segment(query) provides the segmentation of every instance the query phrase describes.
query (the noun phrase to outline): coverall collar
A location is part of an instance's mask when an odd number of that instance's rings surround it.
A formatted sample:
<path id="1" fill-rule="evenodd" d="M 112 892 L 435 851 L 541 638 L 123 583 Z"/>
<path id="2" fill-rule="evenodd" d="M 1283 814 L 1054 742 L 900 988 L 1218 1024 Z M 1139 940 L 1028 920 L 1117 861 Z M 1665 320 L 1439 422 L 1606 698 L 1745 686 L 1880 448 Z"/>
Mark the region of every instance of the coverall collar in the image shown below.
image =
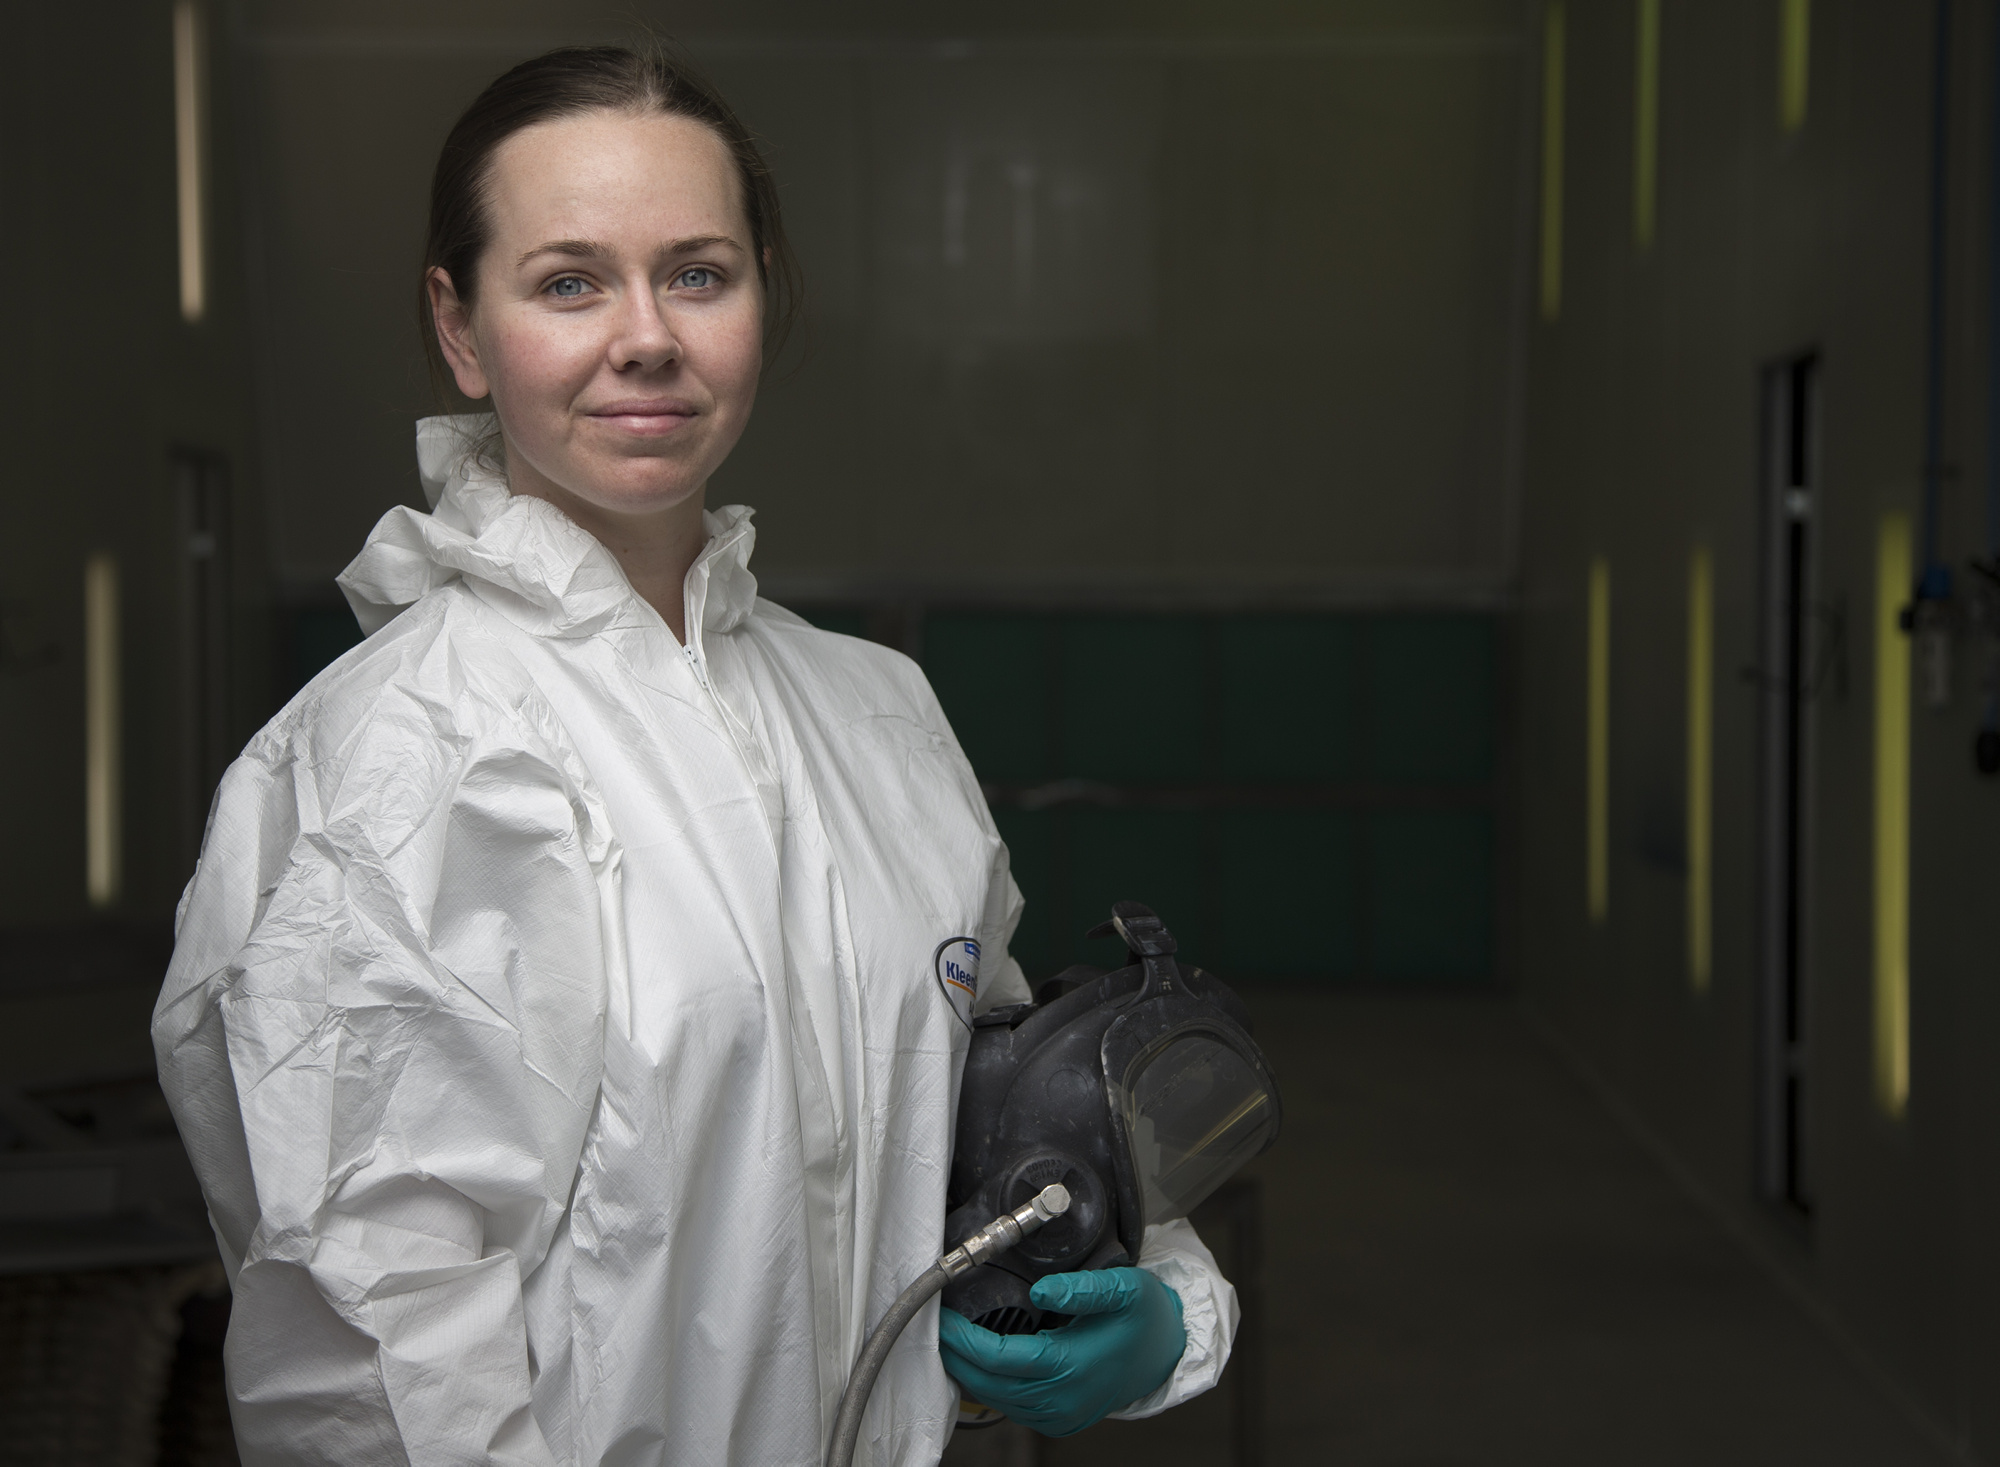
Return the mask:
<path id="1" fill-rule="evenodd" d="M 430 514 L 399 506 L 383 516 L 338 582 L 365 634 L 371 634 L 430 591 L 459 578 L 532 634 L 574 638 L 648 623 L 654 615 L 633 590 L 616 561 L 597 540 L 546 500 L 511 495 L 497 467 L 497 427 L 490 413 L 425 418 L 416 426 L 419 467 Z M 688 573 L 684 592 L 690 641 L 707 632 L 729 633 L 749 615 L 756 598 L 756 579 L 747 566 L 756 539 L 750 508 L 738 505 L 703 512 L 708 541 Z"/>

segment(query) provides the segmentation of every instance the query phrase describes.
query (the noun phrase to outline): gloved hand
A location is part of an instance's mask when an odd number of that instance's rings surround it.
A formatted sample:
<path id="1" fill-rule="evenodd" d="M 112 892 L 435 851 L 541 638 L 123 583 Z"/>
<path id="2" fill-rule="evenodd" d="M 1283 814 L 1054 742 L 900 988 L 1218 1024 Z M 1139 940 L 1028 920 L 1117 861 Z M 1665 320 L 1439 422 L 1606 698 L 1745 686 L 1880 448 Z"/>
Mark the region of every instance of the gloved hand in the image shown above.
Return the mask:
<path id="1" fill-rule="evenodd" d="M 952 1309 L 940 1310 L 940 1353 L 947 1372 L 975 1399 L 1048 1436 L 1069 1436 L 1156 1390 L 1172 1373 L 1187 1343 L 1178 1293 L 1136 1266 L 1051 1275 L 1037 1282 L 1030 1291 L 1033 1302 L 1046 1311 L 1077 1316 L 1066 1326 L 1032 1335 L 1000 1335 L 975 1325 Z"/>

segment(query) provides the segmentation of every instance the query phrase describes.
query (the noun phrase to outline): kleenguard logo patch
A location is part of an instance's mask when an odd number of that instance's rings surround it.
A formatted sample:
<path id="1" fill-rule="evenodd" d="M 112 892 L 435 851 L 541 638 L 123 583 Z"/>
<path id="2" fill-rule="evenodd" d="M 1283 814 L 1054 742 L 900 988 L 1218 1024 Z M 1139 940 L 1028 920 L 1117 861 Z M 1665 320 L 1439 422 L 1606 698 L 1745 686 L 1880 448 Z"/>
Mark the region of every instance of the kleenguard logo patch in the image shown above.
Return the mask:
<path id="1" fill-rule="evenodd" d="M 970 937 L 954 937 L 941 944 L 935 954 L 934 967 L 939 986 L 962 1023 L 971 1026 L 973 1005 L 977 996 L 980 964 L 980 945 Z"/>

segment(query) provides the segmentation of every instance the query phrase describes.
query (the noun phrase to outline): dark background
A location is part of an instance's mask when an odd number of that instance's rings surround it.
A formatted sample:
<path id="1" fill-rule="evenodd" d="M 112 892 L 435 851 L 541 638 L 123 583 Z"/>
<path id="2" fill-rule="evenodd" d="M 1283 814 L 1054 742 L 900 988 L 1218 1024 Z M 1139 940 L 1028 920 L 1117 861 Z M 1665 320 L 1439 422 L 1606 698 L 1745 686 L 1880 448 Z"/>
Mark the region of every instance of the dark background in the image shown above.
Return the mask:
<path id="1" fill-rule="evenodd" d="M 766 145 L 808 280 L 808 316 L 710 498 L 756 506 L 763 592 L 828 627 L 895 645 L 923 663 L 988 792 L 1029 905 L 1015 949 L 1033 977 L 1092 952 L 1080 934 L 1124 895 L 1159 907 L 1196 961 L 1244 984 L 1286 1081 L 1289 1130 L 1209 1228 L 1251 1306 L 1228 1388 L 1169 1417 L 1049 1446 L 1006 1429 L 955 1443 L 953 1460 L 1486 1462 L 1989 1461 L 2000 1457 L 2000 983 L 1995 982 L 1996 782 L 1975 767 L 1974 737 L 2000 728 L 2000 612 L 1983 571 L 2000 549 L 1997 28 L 1993 0 L 1256 0 L 1001 6 L 206 0 L 181 45 L 172 0 L 20 8 L 1 61 L 3 543 L 0 619 L 0 1458 L 37 1462 L 229 1461 L 219 1373 L 227 1291 L 152 1071 L 146 1023 L 219 770 L 288 697 L 359 637 L 331 582 L 385 508 L 418 502 L 411 423 L 436 410 L 411 311 L 428 173 L 448 123 L 493 74 L 554 44 L 672 34 L 712 73 Z"/>

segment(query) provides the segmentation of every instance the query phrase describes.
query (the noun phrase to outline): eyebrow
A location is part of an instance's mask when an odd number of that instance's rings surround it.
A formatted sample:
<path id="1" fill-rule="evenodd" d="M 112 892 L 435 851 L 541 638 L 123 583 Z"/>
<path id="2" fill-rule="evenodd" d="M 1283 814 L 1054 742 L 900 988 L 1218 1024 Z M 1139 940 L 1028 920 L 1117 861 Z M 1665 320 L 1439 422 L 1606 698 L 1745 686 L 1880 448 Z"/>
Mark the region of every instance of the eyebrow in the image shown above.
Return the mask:
<path id="1" fill-rule="evenodd" d="M 601 242 L 584 239 L 565 239 L 542 243 L 523 253 L 517 262 L 518 269 L 540 255 L 551 254 L 575 259 L 598 260 L 611 258 L 616 252 Z M 735 238 L 725 235 L 701 235 L 668 241 L 661 252 L 669 256 L 686 254 L 723 245 L 743 253 L 745 247 Z"/>

